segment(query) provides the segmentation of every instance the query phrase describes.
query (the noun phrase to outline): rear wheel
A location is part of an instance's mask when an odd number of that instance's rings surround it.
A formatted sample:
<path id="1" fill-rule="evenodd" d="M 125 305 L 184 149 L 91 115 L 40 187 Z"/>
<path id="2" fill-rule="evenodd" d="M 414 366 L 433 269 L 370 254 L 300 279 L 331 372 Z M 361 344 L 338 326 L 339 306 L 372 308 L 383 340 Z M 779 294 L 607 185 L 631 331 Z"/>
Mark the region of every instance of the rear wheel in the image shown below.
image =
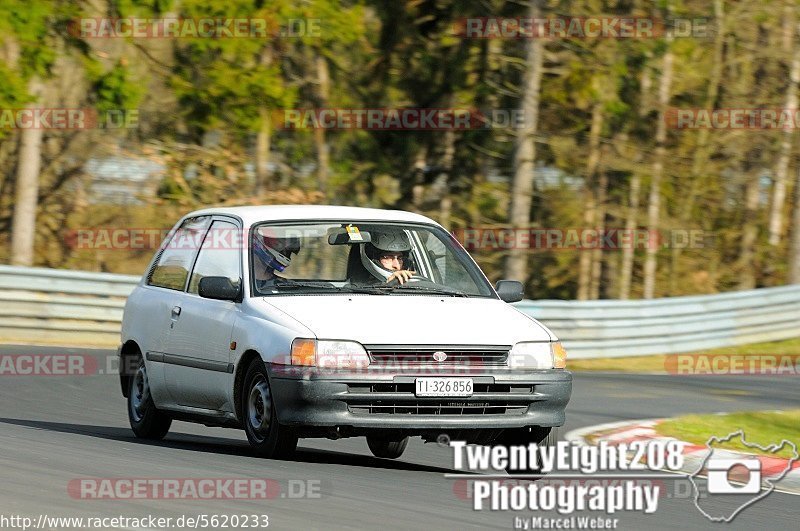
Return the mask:
<path id="1" fill-rule="evenodd" d="M 129 379 L 128 400 L 128 414 L 131 427 L 135 435 L 140 438 L 160 440 L 168 433 L 172 420 L 169 416 L 157 409 L 152 400 L 145 362 L 141 354 L 137 354 L 134 361 L 135 372 Z"/>
<path id="2" fill-rule="evenodd" d="M 399 440 L 390 440 L 383 438 L 371 436 L 367 436 L 367 443 L 371 451 L 375 457 L 390 459 L 395 459 L 400 457 L 406 448 L 410 437 L 405 437 Z"/>
<path id="3" fill-rule="evenodd" d="M 507 447 L 516 446 L 527 446 L 531 443 L 536 443 L 541 447 L 555 447 L 558 441 L 559 431 L 558 427 L 546 427 L 535 426 L 523 428 L 506 430 L 501 435 L 495 442 L 494 445 Z M 511 474 L 543 474 L 541 467 L 536 463 L 527 463 L 528 466 L 523 469 L 512 469 L 507 466 L 506 471 Z"/>
<path id="4" fill-rule="evenodd" d="M 275 404 L 272 395 L 268 377 L 263 363 L 260 358 L 255 358 L 250 364 L 245 374 L 242 391 L 242 406 L 241 416 L 249 443 L 260 455 L 269 458 L 281 458 L 290 457 L 296 449 L 298 439 L 294 431 L 278 422 Z"/>

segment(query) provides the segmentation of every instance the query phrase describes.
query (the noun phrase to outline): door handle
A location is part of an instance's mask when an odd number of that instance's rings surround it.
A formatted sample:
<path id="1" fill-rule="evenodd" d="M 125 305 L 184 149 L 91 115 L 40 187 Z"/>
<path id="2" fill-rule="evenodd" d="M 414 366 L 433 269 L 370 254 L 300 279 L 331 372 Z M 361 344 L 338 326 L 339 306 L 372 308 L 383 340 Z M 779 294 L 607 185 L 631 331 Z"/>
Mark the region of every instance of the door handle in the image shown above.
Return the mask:
<path id="1" fill-rule="evenodd" d="M 173 318 L 177 318 L 181 313 L 181 307 L 179 306 L 174 306 L 172 309 L 172 316 Z"/>

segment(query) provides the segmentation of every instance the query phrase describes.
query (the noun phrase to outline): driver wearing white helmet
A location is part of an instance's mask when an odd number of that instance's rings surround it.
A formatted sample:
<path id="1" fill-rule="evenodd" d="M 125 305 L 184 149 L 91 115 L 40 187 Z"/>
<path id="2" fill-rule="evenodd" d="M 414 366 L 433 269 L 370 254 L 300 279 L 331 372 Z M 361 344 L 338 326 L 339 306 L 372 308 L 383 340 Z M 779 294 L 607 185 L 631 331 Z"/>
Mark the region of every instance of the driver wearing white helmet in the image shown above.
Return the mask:
<path id="1" fill-rule="evenodd" d="M 401 285 L 409 281 L 416 273 L 411 267 L 410 252 L 412 248 L 407 236 L 402 229 L 390 230 L 384 231 L 371 231 L 371 242 L 362 245 L 360 250 L 362 265 L 378 280 L 388 283 L 396 280 Z"/>

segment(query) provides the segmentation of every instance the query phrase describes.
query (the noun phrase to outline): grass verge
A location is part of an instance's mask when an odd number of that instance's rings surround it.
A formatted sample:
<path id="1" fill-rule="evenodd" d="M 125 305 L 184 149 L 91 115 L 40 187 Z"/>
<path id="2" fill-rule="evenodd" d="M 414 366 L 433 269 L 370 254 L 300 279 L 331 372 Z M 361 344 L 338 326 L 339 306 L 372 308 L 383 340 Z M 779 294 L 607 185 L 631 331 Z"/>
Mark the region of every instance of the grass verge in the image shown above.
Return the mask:
<path id="1" fill-rule="evenodd" d="M 743 430 L 747 442 L 765 446 L 779 443 L 785 439 L 794 443 L 800 450 L 800 409 L 786 411 L 742 412 L 728 414 L 690 415 L 667 420 L 658 424 L 656 429 L 659 434 L 700 445 L 705 445 L 711 436 L 722 438 L 739 429 Z M 718 448 L 744 451 L 750 453 L 763 453 L 742 444 L 738 437 L 722 444 Z M 788 445 L 775 455 L 789 459 L 794 454 Z"/>

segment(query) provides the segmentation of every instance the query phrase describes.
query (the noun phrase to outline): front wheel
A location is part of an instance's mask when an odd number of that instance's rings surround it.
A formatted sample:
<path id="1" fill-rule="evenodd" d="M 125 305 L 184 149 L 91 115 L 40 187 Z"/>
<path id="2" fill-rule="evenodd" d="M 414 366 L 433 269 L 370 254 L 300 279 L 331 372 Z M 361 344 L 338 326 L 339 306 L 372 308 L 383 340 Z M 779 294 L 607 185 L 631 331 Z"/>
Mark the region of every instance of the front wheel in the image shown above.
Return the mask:
<path id="1" fill-rule="evenodd" d="M 296 449 L 298 438 L 289 427 L 279 424 L 266 370 L 261 359 L 257 358 L 250 363 L 244 378 L 242 392 L 242 407 L 241 416 L 249 443 L 262 457 L 273 458 L 281 458 L 290 457 Z"/>
<path id="2" fill-rule="evenodd" d="M 492 444 L 506 447 L 513 446 L 527 446 L 531 443 L 536 443 L 541 447 L 556 447 L 559 435 L 559 431 L 558 427 L 544 427 L 534 426 L 530 427 L 504 430 L 503 434 Z M 531 474 L 535 475 L 544 474 L 538 463 L 527 463 L 528 466 L 523 469 L 518 470 L 507 467 L 506 471 L 511 474 Z"/>
<path id="3" fill-rule="evenodd" d="M 367 436 L 367 443 L 369 448 L 375 457 L 391 459 L 397 459 L 402 455 L 409 441 L 409 437 L 404 437 L 403 439 L 394 441 L 371 436 Z"/>
<path id="4" fill-rule="evenodd" d="M 145 362 L 141 354 L 137 354 L 135 361 L 136 372 L 129 379 L 128 400 L 128 414 L 131 427 L 135 435 L 140 438 L 160 440 L 167 434 L 171 425 L 172 419 L 156 408 L 152 399 Z"/>

